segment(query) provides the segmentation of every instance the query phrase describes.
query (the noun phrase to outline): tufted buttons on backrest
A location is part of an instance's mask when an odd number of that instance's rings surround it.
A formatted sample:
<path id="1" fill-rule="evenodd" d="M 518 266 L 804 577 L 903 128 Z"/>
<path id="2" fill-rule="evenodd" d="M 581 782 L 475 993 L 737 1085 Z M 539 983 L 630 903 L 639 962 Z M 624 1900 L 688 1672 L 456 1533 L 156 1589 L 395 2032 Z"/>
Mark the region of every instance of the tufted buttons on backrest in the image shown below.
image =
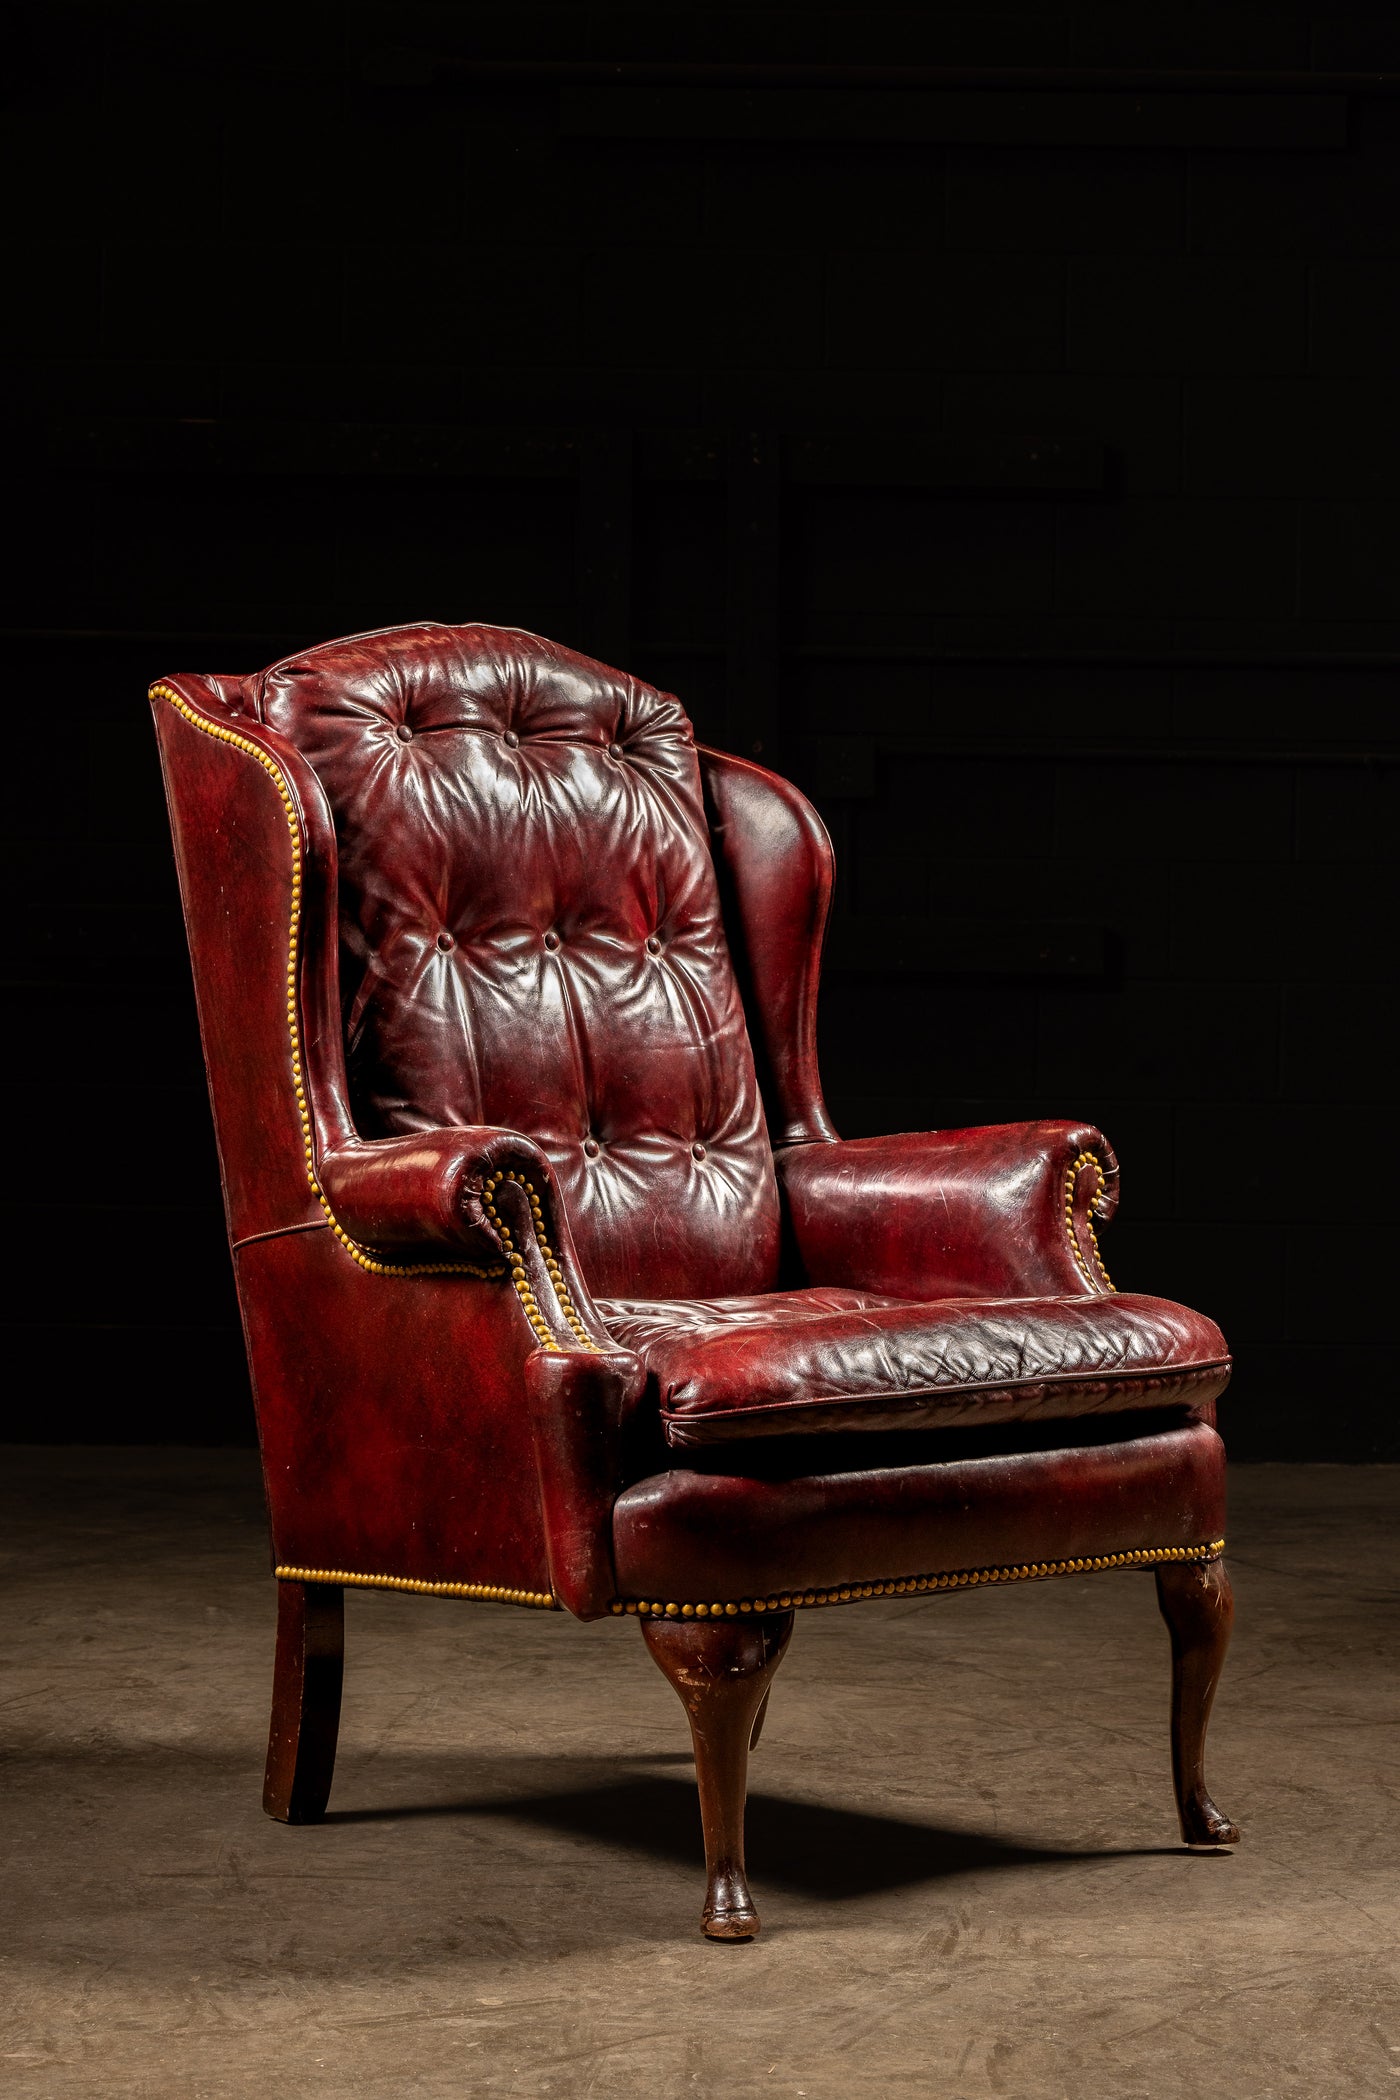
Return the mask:
<path id="1" fill-rule="evenodd" d="M 551 1157 L 592 1288 L 631 1295 L 708 1295 L 770 1289 L 776 1280 L 779 1204 L 743 1013 L 724 936 L 690 724 L 676 699 L 521 630 L 424 623 L 326 645 L 275 665 L 256 682 L 256 712 L 299 747 L 325 785 L 339 836 L 342 980 L 352 1105 L 365 1136 L 485 1122 L 528 1132 Z"/>

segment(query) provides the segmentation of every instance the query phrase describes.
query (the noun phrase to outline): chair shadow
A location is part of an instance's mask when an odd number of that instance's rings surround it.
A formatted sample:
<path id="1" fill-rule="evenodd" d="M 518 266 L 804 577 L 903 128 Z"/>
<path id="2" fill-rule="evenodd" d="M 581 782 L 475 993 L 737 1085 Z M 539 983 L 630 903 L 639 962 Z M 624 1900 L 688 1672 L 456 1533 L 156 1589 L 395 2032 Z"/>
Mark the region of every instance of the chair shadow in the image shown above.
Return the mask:
<path id="1" fill-rule="evenodd" d="M 859 1897 L 994 1869 L 1052 1867 L 1138 1858 L 1195 1856 L 1176 1846 L 1073 1848 L 1045 1846 L 905 1818 L 837 1808 L 751 1791 L 747 1804 L 748 1861 L 768 1885 L 828 1900 Z M 523 1792 L 510 1799 L 463 1800 L 329 1811 L 326 1823 L 356 1824 L 425 1818 L 513 1820 L 584 1843 L 619 1848 L 694 1869 L 703 1853 L 694 1780 L 660 1775 L 620 1777 L 613 1775 L 590 1784 Z M 690 1763 L 682 1752 L 646 1763 Z"/>

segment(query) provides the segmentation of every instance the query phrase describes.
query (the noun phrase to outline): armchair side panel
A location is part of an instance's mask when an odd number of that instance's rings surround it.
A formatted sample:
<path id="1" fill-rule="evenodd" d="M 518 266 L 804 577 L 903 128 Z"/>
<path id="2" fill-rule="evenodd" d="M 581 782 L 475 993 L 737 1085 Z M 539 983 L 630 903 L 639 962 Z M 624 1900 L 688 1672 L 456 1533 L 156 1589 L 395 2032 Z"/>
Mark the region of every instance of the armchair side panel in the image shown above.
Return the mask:
<path id="1" fill-rule="evenodd" d="M 326 1229 L 253 1241 L 237 1251 L 236 1268 L 253 1369 L 276 1566 L 282 1572 L 524 1603 L 553 1602 L 524 1369 L 533 1341 L 509 1286 L 458 1275 L 374 1276 L 361 1271 Z"/>

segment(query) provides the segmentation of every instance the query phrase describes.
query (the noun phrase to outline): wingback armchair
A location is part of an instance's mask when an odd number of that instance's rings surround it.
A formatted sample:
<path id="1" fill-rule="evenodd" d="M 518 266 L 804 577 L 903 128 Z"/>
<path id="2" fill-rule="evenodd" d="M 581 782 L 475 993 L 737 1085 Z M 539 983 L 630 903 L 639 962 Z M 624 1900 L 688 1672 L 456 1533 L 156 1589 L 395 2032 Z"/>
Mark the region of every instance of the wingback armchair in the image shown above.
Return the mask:
<path id="1" fill-rule="evenodd" d="M 742 1940 L 759 1929 L 742 1855 L 746 1765 L 797 1611 L 1108 1569 L 1152 1568 L 1171 1638 L 1173 1774 L 1184 1841 L 1228 1845 L 1239 1835 L 1205 1791 L 1202 1741 L 1233 1611 L 1223 1563 L 1223 1452 L 1213 1414 L 1230 1366 L 1220 1331 L 1205 1317 L 1156 1297 L 1114 1292 L 1095 1235 L 1118 1196 L 1113 1151 L 1092 1126 L 1057 1121 L 841 1141 L 822 1103 L 814 1017 L 833 858 L 823 825 L 799 791 L 757 764 L 698 747 L 676 699 L 527 632 L 424 622 L 330 642 L 250 676 L 173 676 L 152 688 L 260 1435 L 280 1608 L 265 1808 L 289 1823 L 324 1813 L 335 1753 L 347 1584 L 635 1621 L 690 1715 L 707 1857 L 706 1935 Z"/>

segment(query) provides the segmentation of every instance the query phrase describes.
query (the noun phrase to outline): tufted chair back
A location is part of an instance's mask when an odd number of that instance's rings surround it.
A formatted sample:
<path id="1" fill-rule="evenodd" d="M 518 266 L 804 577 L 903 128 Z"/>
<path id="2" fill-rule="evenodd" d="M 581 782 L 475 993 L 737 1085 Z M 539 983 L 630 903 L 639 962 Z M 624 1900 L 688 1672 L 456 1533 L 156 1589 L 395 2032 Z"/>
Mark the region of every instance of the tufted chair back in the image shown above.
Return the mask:
<path id="1" fill-rule="evenodd" d="M 531 1135 L 551 1159 L 589 1280 L 601 1293 L 704 1295 L 768 1290 L 776 1283 L 780 1221 L 772 1159 L 742 1005 L 726 941 L 691 725 L 676 699 L 521 630 L 420 623 L 310 649 L 247 681 L 250 711 L 296 745 L 317 773 L 331 805 L 338 841 L 342 1005 L 352 1108 L 360 1133 L 369 1138 L 455 1125 L 499 1124 Z"/>

